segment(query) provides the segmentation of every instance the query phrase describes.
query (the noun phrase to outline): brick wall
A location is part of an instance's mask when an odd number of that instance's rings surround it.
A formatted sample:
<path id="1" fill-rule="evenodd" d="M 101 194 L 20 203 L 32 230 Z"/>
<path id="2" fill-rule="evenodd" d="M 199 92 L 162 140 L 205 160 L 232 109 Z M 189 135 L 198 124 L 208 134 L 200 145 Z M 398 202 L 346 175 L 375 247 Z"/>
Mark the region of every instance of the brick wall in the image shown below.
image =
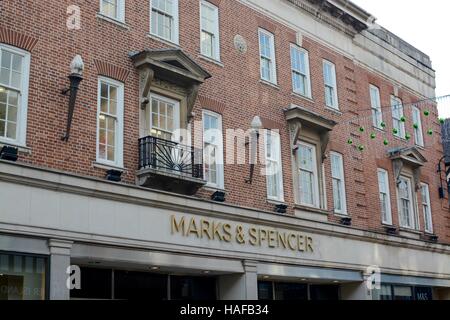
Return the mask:
<path id="1" fill-rule="evenodd" d="M 376 171 L 379 166 L 389 171 L 394 224 L 398 226 L 398 219 L 392 163 L 386 156 L 387 149 L 397 146 L 406 146 L 414 143 L 401 141 L 390 136 L 390 147 L 383 146 L 382 137 L 389 135 L 380 133 L 376 141 L 371 141 L 367 133 L 358 133 L 359 126 L 370 128 L 369 82 L 380 88 L 382 106 L 390 106 L 390 95 L 394 93 L 394 85 L 385 79 L 357 65 L 350 59 L 304 36 L 303 47 L 309 51 L 313 100 L 305 99 L 292 93 L 289 44 L 295 41 L 295 32 L 234 0 L 213 2 L 219 5 L 221 57 L 222 66 L 199 57 L 199 0 L 182 0 L 180 4 L 180 47 L 213 76 L 201 88 L 195 108 L 195 120 L 201 120 L 201 107 L 223 113 L 223 128 L 241 128 L 247 131 L 254 116 L 259 114 L 265 124 L 281 128 L 284 193 L 289 209 L 289 214 L 293 214 L 294 198 L 289 137 L 283 111 L 291 103 L 311 109 L 316 113 L 340 123 L 332 133 L 329 149 L 344 154 L 345 172 L 348 210 L 353 219 L 353 226 L 371 231 L 384 231 L 381 224 Z M 97 80 L 99 75 L 109 76 L 125 82 L 124 165 L 128 169 L 123 177 L 125 183 L 134 184 L 138 162 L 139 114 L 139 93 L 138 74 L 128 57 L 128 52 L 152 48 L 168 48 L 167 44 L 149 37 L 149 1 L 126 0 L 126 27 L 96 17 L 100 1 L 0 1 L 0 41 L 32 51 L 30 78 L 28 115 L 27 146 L 31 148 L 31 154 L 21 154 L 20 160 L 37 166 L 57 169 L 81 175 L 103 178 L 106 170 L 92 167 L 96 157 Z M 442 242 L 450 243 L 450 225 L 447 201 L 438 199 L 437 188 L 440 182 L 435 167 L 442 154 L 436 106 L 430 105 L 431 117 L 422 120 L 424 129 L 433 128 L 436 133 L 433 137 L 425 135 L 426 148 L 420 152 L 429 160 L 422 171 L 423 180 L 429 182 L 435 231 Z M 249 169 L 248 165 L 225 165 L 225 188 L 227 192 L 227 203 L 273 211 L 274 205 L 267 202 L 265 177 L 255 174 L 252 186 L 245 183 Z M 67 98 L 59 93 L 68 84 L 69 63 L 76 54 L 82 55 L 85 65 L 84 80 L 81 85 L 69 142 L 60 141 L 67 122 Z M 261 82 L 259 72 L 258 27 L 266 28 L 275 34 L 275 42 L 278 82 L 276 87 Z M 322 69 L 322 59 L 327 59 L 336 65 L 340 113 L 325 108 Z M 79 4 L 82 14 L 82 30 L 66 29 L 67 5 Z M 324 162 L 330 223 L 339 219 L 331 213 L 332 195 L 330 160 Z M 234 48 L 233 39 L 238 33 L 246 39 L 249 49 L 244 55 Z M 407 103 L 419 99 L 408 91 L 400 89 L 399 96 Z M 406 108 L 407 128 L 412 126 L 410 108 Z M 208 198 L 212 191 L 202 189 L 196 196 Z M 392 119 L 384 115 L 388 133 L 392 128 Z M 363 153 L 355 149 L 360 144 L 367 146 Z M 353 146 L 346 144 L 349 137 L 355 141 Z M 423 230 L 423 217 L 420 213 L 420 225 Z"/>

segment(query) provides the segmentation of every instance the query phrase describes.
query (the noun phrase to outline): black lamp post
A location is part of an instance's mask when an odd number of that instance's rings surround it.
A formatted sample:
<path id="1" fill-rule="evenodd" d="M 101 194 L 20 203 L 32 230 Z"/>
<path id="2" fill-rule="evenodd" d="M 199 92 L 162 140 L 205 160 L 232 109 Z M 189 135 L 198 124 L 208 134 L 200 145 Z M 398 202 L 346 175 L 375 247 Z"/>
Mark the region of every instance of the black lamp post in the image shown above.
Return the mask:
<path id="1" fill-rule="evenodd" d="M 250 144 L 250 168 L 249 177 L 244 181 L 248 184 L 252 184 L 255 164 L 256 163 L 258 142 L 260 133 L 259 132 L 263 127 L 261 120 L 259 116 L 255 116 L 252 121 L 251 123 Z"/>
<path id="2" fill-rule="evenodd" d="M 62 138 L 62 140 L 67 142 L 69 140 L 70 132 L 76 100 L 80 82 L 83 80 L 82 73 L 84 69 L 84 64 L 80 55 L 76 55 L 72 61 L 70 66 L 71 70 L 71 74 L 69 76 L 70 83 L 70 87 L 62 91 L 62 94 L 67 95 L 69 94 L 69 104 L 68 117 L 66 131 Z"/>

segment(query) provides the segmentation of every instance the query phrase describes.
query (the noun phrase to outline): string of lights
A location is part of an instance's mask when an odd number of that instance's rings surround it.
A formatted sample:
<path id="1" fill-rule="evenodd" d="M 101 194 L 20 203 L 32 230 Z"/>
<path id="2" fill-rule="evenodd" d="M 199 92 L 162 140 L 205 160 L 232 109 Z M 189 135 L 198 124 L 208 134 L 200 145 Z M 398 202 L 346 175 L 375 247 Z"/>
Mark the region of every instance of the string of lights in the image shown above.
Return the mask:
<path id="1" fill-rule="evenodd" d="M 383 139 L 383 145 L 388 146 L 391 142 L 389 136 L 400 138 L 406 141 L 410 141 L 414 135 L 411 132 L 422 131 L 422 141 L 423 139 L 423 123 L 420 118 L 422 117 L 429 118 L 432 114 L 429 108 L 440 106 L 445 103 L 449 103 L 450 108 L 450 95 L 447 95 L 424 99 L 405 104 L 392 104 L 388 106 L 382 106 L 376 108 L 372 107 L 365 109 L 358 109 L 357 112 L 362 113 L 368 112 L 370 114 L 357 116 L 338 123 L 338 126 L 347 126 L 349 137 L 347 141 L 348 145 L 355 145 L 354 140 L 361 140 L 362 135 L 368 132 L 370 140 L 373 141 L 381 136 Z M 404 113 L 405 109 L 414 107 L 421 112 L 419 116 L 413 117 L 413 123 L 410 133 L 405 126 L 408 120 Z M 387 112 L 392 116 L 393 121 L 397 123 L 392 127 L 392 134 L 386 130 L 387 126 L 385 121 Z M 435 131 L 431 126 L 425 131 L 428 136 L 434 136 Z M 360 151 L 364 151 L 365 147 L 362 143 L 355 146 Z M 440 125 L 446 121 L 438 116 L 437 120 Z M 420 139 L 420 135 L 414 134 L 417 145 L 417 139 Z M 437 123 L 433 122 L 433 125 Z"/>

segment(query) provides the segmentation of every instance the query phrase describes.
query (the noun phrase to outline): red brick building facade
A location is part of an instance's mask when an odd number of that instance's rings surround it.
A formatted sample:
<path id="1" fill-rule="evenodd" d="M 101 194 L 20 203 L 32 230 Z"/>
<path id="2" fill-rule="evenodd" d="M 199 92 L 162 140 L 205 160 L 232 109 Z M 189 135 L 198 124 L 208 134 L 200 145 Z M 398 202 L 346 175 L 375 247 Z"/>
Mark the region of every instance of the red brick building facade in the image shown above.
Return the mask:
<path id="1" fill-rule="evenodd" d="M 98 183 L 135 189 L 139 162 L 139 151 L 142 75 L 133 62 L 135 54 L 144 50 L 171 49 L 180 50 L 211 76 L 201 84 L 188 122 L 202 121 L 202 110 L 209 110 L 221 115 L 225 141 L 225 129 L 249 129 L 254 116 L 259 116 L 264 128 L 280 130 L 283 192 L 287 212 L 282 219 L 298 219 L 326 225 L 328 229 L 339 228 L 341 234 L 359 232 L 388 246 L 390 237 L 438 252 L 448 257 L 450 241 L 450 218 L 447 199 L 440 199 L 438 191 L 441 181 L 435 169 L 443 154 L 436 104 L 431 101 L 419 102 L 434 95 L 434 72 L 426 56 L 418 51 L 416 57 L 398 62 L 405 53 L 395 37 L 391 44 L 370 31 L 371 17 L 361 9 L 357 13 L 344 11 L 333 0 L 312 20 L 319 26 L 317 35 L 298 28 L 304 16 L 318 9 L 314 1 L 281 1 L 279 12 L 271 12 L 272 5 L 255 1 L 215 0 L 208 1 L 218 8 L 220 60 L 210 59 L 201 53 L 200 10 L 201 1 L 195 0 L 178 0 L 178 42 L 163 40 L 151 33 L 150 1 L 124 0 L 123 19 L 110 19 L 102 13 L 101 1 L 7 1 L 0 1 L 0 44 L 22 49 L 30 54 L 28 97 L 25 145 L 0 141 L 2 145 L 19 146 L 18 165 L 68 177 L 95 179 Z M 299 204 L 295 197 L 296 189 L 291 138 L 292 132 L 286 119 L 286 110 L 291 106 L 299 106 L 319 117 L 336 123 L 327 141 L 321 140 L 325 148 L 323 164 L 319 161 L 321 205 L 314 209 Z M 105 77 L 123 83 L 123 168 L 110 167 L 97 164 L 97 122 L 99 77 Z M 245 181 L 249 174 L 249 164 L 226 164 L 223 171 L 225 199 L 224 205 L 233 210 L 251 210 L 272 216 L 279 222 L 279 214 L 274 213 L 275 203 L 267 199 L 266 177 L 259 174 L 262 164 L 255 165 L 252 184 Z M 414 194 L 418 227 L 411 231 L 401 227 L 397 198 L 396 170 L 393 164 L 399 156 L 405 170 L 415 175 L 416 162 L 420 162 L 419 181 L 428 185 L 432 217 L 432 232 L 426 232 L 420 191 Z M 424 147 L 417 146 L 414 136 L 410 139 L 394 138 L 390 96 L 396 96 L 403 102 L 406 132 L 412 133 L 414 123 L 411 105 L 418 103 L 423 131 Z M 75 55 L 80 55 L 84 62 L 83 80 L 80 84 L 68 142 L 60 139 L 67 128 L 68 98 L 60 92 L 69 85 L 70 63 Z M 308 52 L 311 99 L 293 92 L 291 45 L 303 48 Z M 277 84 L 261 80 L 259 29 L 263 29 L 273 34 Z M 342 153 L 345 186 L 346 214 L 334 214 L 334 195 L 330 152 Z M 388 172 L 392 225 L 388 229 L 382 220 L 377 169 L 384 169 Z M 335 64 L 338 110 L 326 106 L 323 64 L 324 59 Z M 372 129 L 370 85 L 378 86 L 385 130 Z M 446 271 L 417 270 L 412 266 L 404 268 L 413 275 L 435 277 L 442 281 L 450 281 Z M 214 188 L 202 187 L 188 201 L 210 201 Z M 336 33 L 353 45 L 348 52 L 326 41 Z M 120 184 L 105 181 L 106 171 L 112 168 L 123 171 Z M 48 236 L 72 243 L 86 243 L 74 234 L 61 236 Z M 65 191 L 63 179 L 48 188 L 54 191 Z M 240 51 L 235 44 L 237 34 L 244 40 L 246 48 Z M 297 12 L 299 21 L 286 20 L 290 12 Z M 373 66 L 382 64 L 377 61 L 385 61 L 387 72 Z M 435 298 L 445 297 L 443 289 L 433 293 Z M 382 272 L 392 273 L 395 268 L 381 266 Z M 342 18 L 334 18 L 332 12 L 341 12 Z M 80 22 L 77 27 L 69 27 L 70 21 Z M 284 220 L 283 228 L 289 228 L 290 220 Z M 195 213 L 195 209 L 185 207 L 186 213 Z M 326 29 L 330 34 L 324 37 L 319 32 Z M 316 230 L 317 226 L 302 226 L 308 230 Z M 5 171 L 13 165 L 4 161 Z M 401 82 L 403 73 L 407 74 L 407 81 Z M 389 153 L 392 149 L 397 149 L 397 156 Z M 151 188 L 141 192 L 160 192 Z M 390 49 L 396 57 L 392 58 L 387 53 Z M 358 50 L 366 50 L 371 53 L 360 54 Z M 9 236 L 6 226 L 1 232 Z M 376 139 L 369 137 L 372 132 L 376 133 Z M 313 265 L 299 260 L 300 265 Z M 228 150 L 224 146 L 224 159 Z M 4 172 L 5 177 L 14 173 Z M 360 49 L 362 43 L 368 47 Z"/>

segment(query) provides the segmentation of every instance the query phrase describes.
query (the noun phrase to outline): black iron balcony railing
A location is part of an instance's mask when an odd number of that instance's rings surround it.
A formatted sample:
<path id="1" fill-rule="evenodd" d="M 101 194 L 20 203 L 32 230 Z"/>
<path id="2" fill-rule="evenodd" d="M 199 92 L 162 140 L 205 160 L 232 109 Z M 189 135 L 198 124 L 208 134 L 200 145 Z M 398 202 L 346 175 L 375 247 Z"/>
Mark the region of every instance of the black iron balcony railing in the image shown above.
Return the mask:
<path id="1" fill-rule="evenodd" d="M 149 136 L 139 139 L 139 169 L 149 169 L 149 168 L 180 175 L 199 179 L 203 179 L 203 154 L 201 149 L 197 149 L 193 147 L 183 145 L 175 142 L 162 139 L 151 136 Z"/>

